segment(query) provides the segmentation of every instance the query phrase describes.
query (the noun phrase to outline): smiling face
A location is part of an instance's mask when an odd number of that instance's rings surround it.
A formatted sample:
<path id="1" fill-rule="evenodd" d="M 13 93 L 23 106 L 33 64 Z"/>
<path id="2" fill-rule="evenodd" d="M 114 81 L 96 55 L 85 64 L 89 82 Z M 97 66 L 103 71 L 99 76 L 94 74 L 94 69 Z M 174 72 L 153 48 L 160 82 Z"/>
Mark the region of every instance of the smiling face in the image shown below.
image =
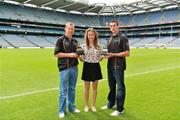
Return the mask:
<path id="1" fill-rule="evenodd" d="M 85 32 L 85 38 L 84 36 L 86 43 L 86 44 L 89 48 L 91 43 L 91 46 L 93 43 L 94 47 L 96 47 L 97 49 L 98 44 L 97 46 L 98 40 L 98 33 L 96 32 L 97 31 L 92 28 L 88 28 Z"/>
<path id="2" fill-rule="evenodd" d="M 73 33 L 74 35 L 74 31 L 75 29 L 74 24 L 70 23 L 67 23 L 65 27 L 65 33 L 67 36 L 68 37 L 72 37 Z"/>
<path id="3" fill-rule="evenodd" d="M 119 31 L 119 26 L 117 22 L 111 22 L 110 25 L 110 29 L 113 34 L 117 34 Z"/>
<path id="4" fill-rule="evenodd" d="M 95 33 L 92 31 L 88 31 L 87 35 L 89 42 L 89 43 L 94 42 L 95 38 Z"/>

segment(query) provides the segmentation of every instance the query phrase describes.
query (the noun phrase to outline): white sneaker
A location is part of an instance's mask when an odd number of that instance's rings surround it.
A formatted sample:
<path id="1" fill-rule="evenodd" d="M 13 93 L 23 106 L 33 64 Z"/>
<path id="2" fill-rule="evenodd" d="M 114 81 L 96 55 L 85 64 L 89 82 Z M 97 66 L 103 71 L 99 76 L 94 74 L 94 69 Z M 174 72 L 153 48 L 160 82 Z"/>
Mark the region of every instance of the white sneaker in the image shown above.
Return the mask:
<path id="1" fill-rule="evenodd" d="M 104 106 L 102 106 L 101 109 L 103 110 L 108 109 L 108 106 L 106 105 Z"/>
<path id="2" fill-rule="evenodd" d="M 109 115 L 113 116 L 117 116 L 125 112 L 124 111 L 124 110 L 120 112 L 116 110 L 114 112 Z"/>
<path id="3" fill-rule="evenodd" d="M 80 110 L 76 108 L 73 112 L 76 113 L 80 113 Z"/>
<path id="4" fill-rule="evenodd" d="M 65 115 L 65 113 L 59 113 L 59 118 L 63 118 Z"/>
<path id="5" fill-rule="evenodd" d="M 92 112 L 96 112 L 96 110 L 97 112 L 96 107 L 92 107 Z"/>

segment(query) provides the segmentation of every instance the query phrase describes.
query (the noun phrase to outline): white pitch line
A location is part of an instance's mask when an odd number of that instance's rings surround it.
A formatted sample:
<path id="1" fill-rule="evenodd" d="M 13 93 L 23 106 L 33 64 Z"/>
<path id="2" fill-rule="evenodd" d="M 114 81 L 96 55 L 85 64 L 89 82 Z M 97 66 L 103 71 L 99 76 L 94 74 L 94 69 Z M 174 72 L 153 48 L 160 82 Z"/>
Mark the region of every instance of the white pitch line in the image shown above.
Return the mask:
<path id="1" fill-rule="evenodd" d="M 41 90 L 29 92 L 17 94 L 13 95 L 0 97 L 0 100 L 14 98 L 24 96 L 35 94 L 40 93 L 46 92 L 59 90 L 59 87 L 57 87 L 55 88 L 43 89 Z M 82 84 L 84 83 L 80 83 L 78 84 L 76 85 L 78 86 Z"/>
<path id="2" fill-rule="evenodd" d="M 148 71 L 137 73 L 132 74 L 128 75 L 124 76 L 126 77 L 129 77 L 139 75 L 146 74 L 150 73 L 163 71 L 170 70 L 178 68 L 180 68 L 180 66 L 175 66 L 177 67 L 171 67 L 160 69 L 159 69 Z"/>
<path id="3" fill-rule="evenodd" d="M 4 96 L 0 97 L 0 100 L 9 99 L 18 97 L 30 95 L 40 93 L 46 92 L 59 90 L 59 87 L 54 88 L 44 89 L 41 90 L 29 92 L 17 94 L 8 96 Z M 178 68 L 180 68 L 180 66 L 175 66 L 177 67 L 172 67 L 160 69 L 152 70 L 151 71 L 141 72 L 133 74 L 127 75 L 124 77 L 129 77 L 136 76 L 144 74 L 147 74 L 157 72 L 163 71 L 170 70 Z M 76 85 L 78 86 L 83 84 L 85 83 L 80 83 L 78 84 Z M 102 80 L 106 80 L 108 79 L 104 79 Z"/>

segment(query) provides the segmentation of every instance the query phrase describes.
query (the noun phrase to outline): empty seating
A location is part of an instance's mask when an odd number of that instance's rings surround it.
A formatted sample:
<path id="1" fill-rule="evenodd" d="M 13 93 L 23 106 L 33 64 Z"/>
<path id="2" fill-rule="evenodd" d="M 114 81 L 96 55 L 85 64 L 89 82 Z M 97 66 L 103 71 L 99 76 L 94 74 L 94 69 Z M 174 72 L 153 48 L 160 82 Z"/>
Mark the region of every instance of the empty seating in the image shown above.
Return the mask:
<path id="1" fill-rule="evenodd" d="M 33 43 L 40 47 L 54 47 L 54 44 L 49 42 L 44 39 L 42 38 L 44 37 L 38 36 L 31 36 L 29 35 L 25 37 L 27 38 L 27 39 Z"/>
<path id="2" fill-rule="evenodd" d="M 4 48 L 8 47 L 12 47 L 9 43 L 0 36 L 0 46 Z"/>
<path id="3" fill-rule="evenodd" d="M 15 47 L 37 47 L 35 45 L 28 41 L 23 37 L 17 35 L 9 34 L 11 35 L 8 34 L 6 35 L 1 36 L 5 39 Z"/>

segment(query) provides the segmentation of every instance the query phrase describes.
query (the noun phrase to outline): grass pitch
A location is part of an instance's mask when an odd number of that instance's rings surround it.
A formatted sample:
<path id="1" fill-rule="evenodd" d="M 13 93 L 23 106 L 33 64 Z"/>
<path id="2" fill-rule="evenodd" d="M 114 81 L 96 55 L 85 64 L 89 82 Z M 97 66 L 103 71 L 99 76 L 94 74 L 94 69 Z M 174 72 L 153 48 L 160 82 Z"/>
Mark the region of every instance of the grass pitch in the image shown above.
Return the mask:
<path id="1" fill-rule="evenodd" d="M 97 101 L 97 113 L 91 112 L 86 113 L 83 111 L 85 106 L 83 91 L 84 91 L 84 85 L 81 79 L 82 63 L 79 64 L 79 73 L 76 92 L 76 106 L 81 110 L 80 114 L 67 112 L 66 116 L 63 120 L 70 120 L 74 119 L 81 120 L 111 120 L 109 119 L 118 120 L 180 120 L 180 49 L 131 49 L 131 56 L 127 60 L 127 69 L 125 73 L 126 94 L 125 107 L 125 113 L 116 117 L 111 117 L 110 114 L 114 110 L 102 110 L 99 108 L 107 103 L 108 86 L 107 82 L 106 65 L 106 60 L 101 61 L 101 67 L 103 75 L 103 80 L 99 81 Z M 0 120 L 58 120 L 58 109 L 59 79 L 56 59 L 53 55 L 53 49 L 0 49 Z M 91 100 L 91 92 L 90 94 L 90 102 Z"/>

